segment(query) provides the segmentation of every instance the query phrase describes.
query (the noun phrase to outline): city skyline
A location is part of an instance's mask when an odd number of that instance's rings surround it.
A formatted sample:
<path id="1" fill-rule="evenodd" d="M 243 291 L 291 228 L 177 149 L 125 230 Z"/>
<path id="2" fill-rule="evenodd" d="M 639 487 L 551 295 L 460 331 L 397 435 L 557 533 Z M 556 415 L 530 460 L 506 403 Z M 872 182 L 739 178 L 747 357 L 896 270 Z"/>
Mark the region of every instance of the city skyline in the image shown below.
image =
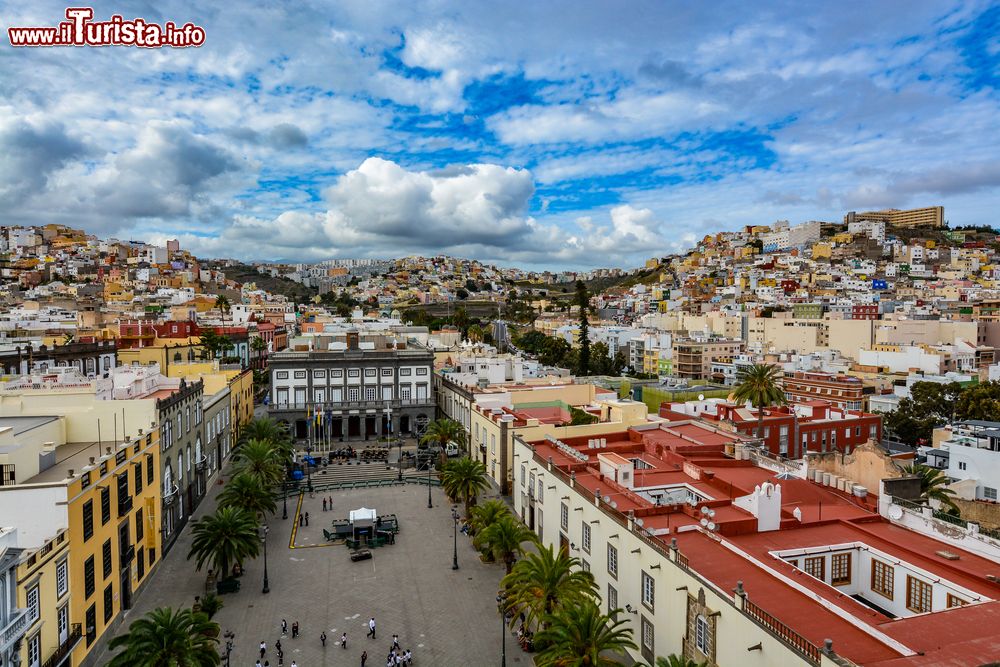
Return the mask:
<path id="1" fill-rule="evenodd" d="M 201 48 L 144 50 L 124 47 L 0 49 L 8 76 L 0 84 L 0 199 L 2 224 L 66 224 L 102 236 L 134 237 L 157 243 L 175 237 L 199 256 L 313 262 L 334 258 L 445 254 L 534 270 L 640 266 L 645 258 L 686 250 L 705 234 L 782 220 L 840 220 L 845 211 L 944 205 L 952 224 L 992 225 L 1000 174 L 996 138 L 1000 7 L 968 3 L 803 8 L 634 4 L 627 13 L 602 3 L 521 8 L 341 4 L 336 9 L 307 5 L 250 12 L 167 3 L 153 16 L 148 6 L 125 3 L 95 6 L 95 19 L 122 16 L 200 24 L 208 37 Z M 6 26 L 54 25 L 64 18 L 65 5 L 44 2 L 18 7 L 0 3 Z"/>

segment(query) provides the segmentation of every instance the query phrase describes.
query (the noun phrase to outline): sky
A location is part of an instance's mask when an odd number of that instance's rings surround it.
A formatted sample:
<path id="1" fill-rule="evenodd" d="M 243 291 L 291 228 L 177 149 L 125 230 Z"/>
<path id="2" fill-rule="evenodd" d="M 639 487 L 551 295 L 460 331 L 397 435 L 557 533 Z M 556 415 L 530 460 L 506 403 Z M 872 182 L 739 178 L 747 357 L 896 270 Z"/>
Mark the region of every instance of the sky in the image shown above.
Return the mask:
<path id="1" fill-rule="evenodd" d="M 115 47 L 11 48 L 6 27 L 55 25 L 64 18 L 64 3 L 0 2 L 0 224 L 68 224 L 98 235 L 158 242 L 175 238 L 199 256 L 306 262 L 332 258 L 447 254 L 536 270 L 639 266 L 646 258 L 685 250 L 706 234 L 777 221 L 840 220 L 848 210 L 944 205 L 949 223 L 996 225 L 1000 184 L 1000 4 L 935 1 L 799 2 L 378 2 L 146 2 L 94 3 L 96 21 L 115 14 L 155 22 L 196 23 L 207 32 L 203 47 L 182 49 Z"/>

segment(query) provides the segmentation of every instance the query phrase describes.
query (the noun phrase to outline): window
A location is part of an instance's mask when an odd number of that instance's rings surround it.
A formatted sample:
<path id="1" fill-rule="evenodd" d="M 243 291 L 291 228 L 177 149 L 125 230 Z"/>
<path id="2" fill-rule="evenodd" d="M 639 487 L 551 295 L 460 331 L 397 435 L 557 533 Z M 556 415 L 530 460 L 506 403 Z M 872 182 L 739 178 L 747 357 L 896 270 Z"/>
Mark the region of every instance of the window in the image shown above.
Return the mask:
<path id="1" fill-rule="evenodd" d="M 357 387 L 348 387 L 348 401 L 353 401 L 355 402 L 360 400 L 360 389 Z"/>
<path id="2" fill-rule="evenodd" d="M 112 557 L 112 542 L 110 538 L 105 541 L 102 547 L 102 569 L 103 577 L 106 578 L 111 575 L 113 566 Z"/>
<path id="3" fill-rule="evenodd" d="M 825 557 L 808 557 L 804 559 L 804 571 L 808 574 L 822 581 L 825 580 Z"/>
<path id="4" fill-rule="evenodd" d="M 583 571 L 590 572 L 591 570 L 590 564 L 587 560 L 583 559 L 581 559 L 581 568 Z"/>
<path id="5" fill-rule="evenodd" d="M 60 598 L 66 594 L 68 590 L 68 565 L 66 560 L 61 560 L 56 567 L 56 593 L 57 599 Z"/>
<path id="6" fill-rule="evenodd" d="M 135 495 L 139 496 L 141 493 L 143 485 L 143 474 L 141 462 L 134 465 L 134 477 Z"/>
<path id="7" fill-rule="evenodd" d="M 544 498 L 544 482 L 542 478 L 539 478 L 537 482 L 537 499 L 539 503 L 543 502 Z"/>
<path id="8" fill-rule="evenodd" d="M 521 475 L 520 477 L 522 486 L 525 486 L 526 474 L 526 465 L 522 464 L 521 467 Z"/>
<path id="9" fill-rule="evenodd" d="M 568 530 L 569 510 L 567 504 L 561 502 L 560 511 L 560 525 L 563 530 Z"/>
<path id="10" fill-rule="evenodd" d="M 391 377 L 392 375 L 392 369 L 390 368 L 382 368 L 381 371 L 381 376 L 384 377 Z"/>
<path id="11" fill-rule="evenodd" d="M 894 568 L 891 566 L 881 561 L 872 559 L 871 587 L 873 591 L 891 600 L 893 599 L 894 589 Z"/>
<path id="12" fill-rule="evenodd" d="M 831 557 L 831 583 L 834 585 L 847 585 L 851 583 L 851 553 L 843 553 L 841 554 L 833 554 Z"/>
<path id="13" fill-rule="evenodd" d="M 349 369 L 348 372 L 348 377 L 351 378 L 359 378 L 360 376 L 360 369 Z"/>
<path id="14" fill-rule="evenodd" d="M 308 373 L 304 370 L 296 370 L 298 371 L 294 371 L 294 378 L 297 379 L 306 379 Z"/>
<path id="15" fill-rule="evenodd" d="M 338 379 L 343 377 L 343 371 L 340 369 L 335 369 L 330 371 L 330 376 L 333 378 L 338 378 Z"/>
<path id="16" fill-rule="evenodd" d="M 399 372 L 400 376 L 409 376 L 413 373 L 412 372 L 410 368 L 401 368 Z"/>
<path id="17" fill-rule="evenodd" d="M 591 547 L 591 527 L 585 520 L 582 524 L 582 538 L 581 536 L 582 546 L 583 550 L 587 553 L 590 553 Z"/>
<path id="18" fill-rule="evenodd" d="M 965 461 L 961 461 L 959 462 L 958 463 L 958 469 L 963 471 L 967 469 L 967 465 Z"/>
<path id="19" fill-rule="evenodd" d="M 28 613 L 28 625 L 33 624 L 39 617 L 40 612 L 39 603 L 39 587 L 36 585 L 28 589 L 26 597 L 26 606 Z"/>
<path id="20" fill-rule="evenodd" d="M 101 519 L 102 525 L 106 525 L 111 519 L 111 511 L 110 488 L 105 486 L 101 488 L 100 493 L 101 515 Z"/>
<path id="21" fill-rule="evenodd" d="M 104 623 L 106 624 L 110 621 L 114 614 L 113 607 L 113 584 L 109 584 L 104 590 L 104 598 L 103 602 L 104 608 Z"/>
<path id="22" fill-rule="evenodd" d="M 313 373 L 313 378 L 316 379 L 325 379 L 326 377 L 326 371 L 324 370 L 314 370 Z"/>
<path id="23" fill-rule="evenodd" d="M 644 571 L 641 574 L 642 601 L 651 611 L 654 607 L 655 580 L 649 574 Z"/>
<path id="24" fill-rule="evenodd" d="M 929 584 L 913 576 L 907 575 L 907 593 L 906 608 L 916 613 L 923 613 L 930 612 L 932 608 L 932 586 Z"/>
<path id="25" fill-rule="evenodd" d="M 642 648 L 645 653 L 654 653 L 654 626 L 644 615 L 641 620 L 641 630 L 640 635 Z"/>
<path id="26" fill-rule="evenodd" d="M 136 511 L 135 517 L 136 525 L 135 531 L 136 533 L 135 539 L 137 543 L 141 542 L 144 535 L 143 512 L 141 508 Z"/>
<path id="27" fill-rule="evenodd" d="M 612 577 L 617 578 L 618 570 L 618 553 L 616 548 L 609 543 L 607 546 L 607 571 Z"/>
<path id="28" fill-rule="evenodd" d="M 40 633 L 36 633 L 27 641 L 27 661 L 28 667 L 37 667 L 40 663 Z"/>
<path id="29" fill-rule="evenodd" d="M 93 535 L 94 531 L 93 510 L 93 500 L 87 500 L 83 506 L 83 536 L 85 541 L 90 539 Z"/>
<path id="30" fill-rule="evenodd" d="M 91 646 L 96 639 L 96 604 L 92 604 L 87 610 L 85 616 L 85 626 L 84 631 L 86 635 L 86 642 L 88 647 Z"/>
<path id="31" fill-rule="evenodd" d="M 617 591 L 610 583 L 608 586 L 607 600 L 608 606 L 608 615 L 612 615 L 618 608 L 618 596 Z"/>
<path id="32" fill-rule="evenodd" d="M 373 401 L 377 400 L 377 387 L 365 387 L 365 401 Z"/>
<path id="33" fill-rule="evenodd" d="M 154 460 L 152 456 L 147 455 L 146 464 L 146 484 L 151 486 L 154 482 Z"/>
<path id="34" fill-rule="evenodd" d="M 949 593 L 947 596 L 947 608 L 952 608 L 967 605 L 968 601 L 953 595 Z"/>
<path id="35" fill-rule="evenodd" d="M 983 486 L 983 494 L 985 499 L 990 500 L 996 501 L 998 496 L 997 489 L 995 488 Z"/>
<path id="36" fill-rule="evenodd" d="M 539 542 L 542 542 L 544 539 L 543 534 L 544 524 L 543 517 L 543 513 L 541 509 L 536 509 L 537 520 L 536 525 L 536 531 L 538 535 Z"/>
<path id="37" fill-rule="evenodd" d="M 373 368 L 366 368 L 364 373 L 366 378 L 372 377 L 376 377 L 377 371 L 377 369 Z"/>
<path id="38" fill-rule="evenodd" d="M 96 589 L 94 556 L 90 556 L 85 563 L 84 581 L 85 585 L 85 597 L 89 598 L 94 593 Z"/>
<path id="39" fill-rule="evenodd" d="M 428 369 L 425 367 L 418 367 L 416 370 L 416 375 L 419 376 L 424 376 L 428 375 Z"/>
<path id="40" fill-rule="evenodd" d="M 695 644 L 697 649 L 703 654 L 707 656 L 710 654 L 710 633 L 708 621 L 704 616 L 698 615 L 696 619 L 696 631 Z"/>

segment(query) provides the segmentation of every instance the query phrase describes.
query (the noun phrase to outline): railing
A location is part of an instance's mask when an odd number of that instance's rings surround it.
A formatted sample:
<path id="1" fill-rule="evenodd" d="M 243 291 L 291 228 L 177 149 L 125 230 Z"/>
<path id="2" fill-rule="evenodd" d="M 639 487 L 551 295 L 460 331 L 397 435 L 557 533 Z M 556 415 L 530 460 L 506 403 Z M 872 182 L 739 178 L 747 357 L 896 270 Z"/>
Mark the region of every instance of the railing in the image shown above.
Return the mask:
<path id="1" fill-rule="evenodd" d="M 119 499 L 118 506 L 118 517 L 121 518 L 127 515 L 131 510 L 133 506 L 133 500 L 131 496 L 127 496 Z"/>
<path id="2" fill-rule="evenodd" d="M 208 460 L 206 456 L 203 456 L 200 460 L 196 461 L 195 466 L 197 471 L 201 472 L 206 470 L 208 465 Z"/>
<path id="3" fill-rule="evenodd" d="M 434 399 L 430 396 L 426 398 L 356 400 L 332 401 L 323 403 L 311 402 L 274 402 L 269 405 L 270 409 L 277 411 L 285 410 L 292 411 L 303 411 L 308 409 L 335 410 L 355 408 L 393 408 L 413 406 L 434 406 Z"/>
<path id="4" fill-rule="evenodd" d="M 0 647 L 7 647 L 24 634 L 25 630 L 27 629 L 29 616 L 27 609 L 15 609 L 9 622 L 0 635 Z"/>
<path id="5" fill-rule="evenodd" d="M 169 492 L 163 495 L 162 502 L 164 506 L 170 506 L 177 502 L 179 488 L 174 484 Z"/>
<path id="6" fill-rule="evenodd" d="M 82 625 L 79 623 L 70 624 L 70 631 L 66 639 L 59 646 L 53 654 L 43 663 L 42 667 L 58 667 L 71 655 L 73 650 L 82 638 Z"/>
<path id="7" fill-rule="evenodd" d="M 742 609 L 745 614 L 754 620 L 761 626 L 815 665 L 819 665 L 821 661 L 821 652 L 819 647 L 815 645 L 782 622 L 749 600 L 746 596 L 742 596 Z"/>

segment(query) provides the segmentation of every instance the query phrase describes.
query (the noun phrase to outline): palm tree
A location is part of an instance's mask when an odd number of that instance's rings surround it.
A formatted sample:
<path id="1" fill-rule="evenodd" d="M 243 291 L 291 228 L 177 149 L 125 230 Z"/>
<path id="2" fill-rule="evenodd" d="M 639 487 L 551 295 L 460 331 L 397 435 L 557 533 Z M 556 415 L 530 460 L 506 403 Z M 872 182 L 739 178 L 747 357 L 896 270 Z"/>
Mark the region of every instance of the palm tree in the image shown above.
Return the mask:
<path id="1" fill-rule="evenodd" d="M 264 367 L 264 358 L 262 354 L 267 349 L 267 345 L 261 336 L 259 335 L 252 339 L 250 346 L 252 350 L 257 353 L 257 357 L 260 369 Z"/>
<path id="2" fill-rule="evenodd" d="M 477 550 L 484 551 L 484 556 L 492 558 L 491 554 L 485 552 L 485 548 L 482 538 L 483 531 L 497 520 L 503 516 L 509 514 L 509 508 L 502 500 L 492 499 L 472 508 L 470 514 L 470 531 L 473 536 L 473 545 Z"/>
<path id="3" fill-rule="evenodd" d="M 920 502 L 928 506 L 931 500 L 935 500 L 958 513 L 958 508 L 953 499 L 955 492 L 946 486 L 950 482 L 943 471 L 932 467 L 920 464 L 914 464 L 902 468 L 906 473 L 920 478 L 921 486 Z"/>
<path id="4" fill-rule="evenodd" d="M 460 448 L 464 449 L 466 444 L 466 433 L 464 427 L 456 421 L 448 419 L 438 419 L 429 424 L 424 434 L 420 440 L 420 445 L 438 444 L 443 450 L 449 442 L 455 442 Z"/>
<path id="5" fill-rule="evenodd" d="M 511 514 L 501 516 L 482 532 L 482 543 L 489 551 L 494 559 L 502 561 L 505 565 L 507 574 L 510 574 L 517 556 L 524 553 L 523 544 L 537 542 L 535 534 Z"/>
<path id="6" fill-rule="evenodd" d="M 774 405 L 785 405 L 787 401 L 779 384 L 782 372 L 780 367 L 763 364 L 754 364 L 748 367 L 741 368 L 738 374 L 739 385 L 733 393 L 734 400 L 740 403 L 750 402 L 753 407 L 757 409 L 758 415 L 757 438 L 763 438 L 764 428 L 764 408 Z"/>
<path id="7" fill-rule="evenodd" d="M 267 417 L 253 418 L 243 426 L 239 438 L 240 446 L 251 440 L 258 440 L 268 442 L 276 452 L 281 464 L 286 464 L 292 457 L 294 450 L 287 426 Z"/>
<path id="8" fill-rule="evenodd" d="M 614 656 L 623 656 L 626 649 L 637 649 L 626 621 L 602 614 L 596 603 L 590 599 L 583 599 L 561 608 L 549 617 L 549 625 L 538 634 L 536 640 L 542 647 L 535 663 L 540 667 L 612 667 L 627 664 Z"/>
<path id="9" fill-rule="evenodd" d="M 441 480 L 444 489 L 450 497 L 460 499 L 464 502 L 466 519 L 470 518 L 470 508 L 474 504 L 479 493 L 486 490 L 489 486 L 485 466 L 480 462 L 470 458 L 464 457 L 450 462 L 442 471 Z"/>
<path id="10" fill-rule="evenodd" d="M 515 564 L 511 572 L 501 582 L 507 593 L 506 609 L 516 615 L 524 612 L 526 624 L 536 626 L 552 615 L 557 607 L 598 595 L 597 586 L 591 573 L 580 569 L 580 560 L 570 556 L 562 549 L 556 550 L 551 546 L 544 546 L 536 553 L 527 553 L 524 558 Z"/>
<path id="11" fill-rule="evenodd" d="M 230 565 L 234 563 L 242 563 L 245 559 L 258 557 L 260 549 L 257 517 L 250 511 L 236 507 L 219 507 L 214 514 L 207 515 L 194 523 L 192 547 L 187 559 L 196 557 L 198 571 L 207 563 L 215 568 L 221 578 L 225 578 L 229 572 Z"/>
<path id="12" fill-rule="evenodd" d="M 234 452 L 234 475 L 247 475 L 257 480 L 262 486 L 271 487 L 282 481 L 284 472 L 280 462 L 282 455 L 279 450 L 274 447 L 270 441 L 252 439 L 247 441 Z"/>
<path id="13" fill-rule="evenodd" d="M 213 667 L 220 664 L 220 656 L 217 650 L 219 626 L 210 620 L 207 614 L 194 612 L 190 609 L 173 610 L 169 608 L 157 608 L 131 624 L 127 633 L 115 637 L 108 647 L 113 651 L 123 649 L 108 662 L 108 667 Z"/>
<path id="14" fill-rule="evenodd" d="M 229 482 L 218 496 L 217 501 L 219 507 L 230 507 L 241 508 L 254 513 L 262 521 L 266 514 L 273 514 L 276 509 L 276 496 L 272 487 L 262 485 L 257 478 L 246 474 L 236 474 Z"/>
<path id="15" fill-rule="evenodd" d="M 656 667 L 702 667 L 706 664 L 686 657 L 675 654 L 672 654 L 666 658 L 661 656 L 656 659 Z"/>
<path id="16" fill-rule="evenodd" d="M 223 293 L 217 296 L 215 303 L 215 307 L 219 310 L 222 317 L 223 329 L 223 334 L 225 331 L 225 327 L 226 323 L 225 318 L 230 309 L 230 301 Z"/>

